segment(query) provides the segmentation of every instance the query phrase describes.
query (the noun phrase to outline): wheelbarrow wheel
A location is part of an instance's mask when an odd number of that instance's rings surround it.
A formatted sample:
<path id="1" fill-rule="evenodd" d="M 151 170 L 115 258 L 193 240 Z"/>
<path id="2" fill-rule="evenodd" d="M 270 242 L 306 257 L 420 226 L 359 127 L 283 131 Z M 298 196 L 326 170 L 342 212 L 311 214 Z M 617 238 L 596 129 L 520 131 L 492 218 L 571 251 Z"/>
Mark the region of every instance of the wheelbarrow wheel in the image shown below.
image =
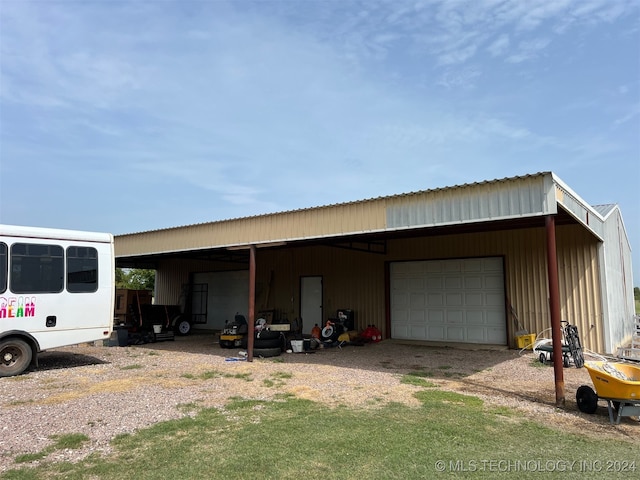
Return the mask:
<path id="1" fill-rule="evenodd" d="M 576 399 L 577 405 L 580 411 L 584 413 L 591 414 L 595 413 L 597 409 L 597 405 L 598 397 L 595 391 L 589 386 L 584 385 L 579 387 L 576 393 Z"/>

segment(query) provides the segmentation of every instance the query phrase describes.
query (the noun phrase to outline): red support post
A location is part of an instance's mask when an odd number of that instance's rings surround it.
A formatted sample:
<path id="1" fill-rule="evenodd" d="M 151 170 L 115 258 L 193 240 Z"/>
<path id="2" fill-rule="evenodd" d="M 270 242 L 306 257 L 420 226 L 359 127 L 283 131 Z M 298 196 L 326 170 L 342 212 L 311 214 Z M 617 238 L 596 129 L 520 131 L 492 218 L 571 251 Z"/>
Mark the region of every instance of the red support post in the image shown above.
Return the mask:
<path id="1" fill-rule="evenodd" d="M 557 255 L 555 229 L 555 219 L 553 215 L 548 215 L 545 219 L 547 247 L 547 263 L 550 311 L 552 334 L 553 359 L 555 383 L 556 403 L 557 408 L 565 405 L 565 399 L 563 369 L 562 334 L 561 326 L 559 292 Z"/>
<path id="2" fill-rule="evenodd" d="M 255 245 L 250 245 L 249 272 L 249 293 L 248 322 L 247 361 L 252 362 L 253 360 L 253 352 L 255 333 L 255 295 L 256 273 L 256 249 Z"/>

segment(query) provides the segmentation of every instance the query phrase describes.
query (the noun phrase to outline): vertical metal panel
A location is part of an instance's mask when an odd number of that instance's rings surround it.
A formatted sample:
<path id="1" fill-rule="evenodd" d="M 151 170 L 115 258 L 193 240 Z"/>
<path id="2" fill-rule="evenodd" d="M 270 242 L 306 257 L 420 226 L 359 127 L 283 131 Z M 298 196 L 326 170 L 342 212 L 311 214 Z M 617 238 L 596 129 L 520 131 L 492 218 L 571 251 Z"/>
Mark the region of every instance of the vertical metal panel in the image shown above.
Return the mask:
<path id="1" fill-rule="evenodd" d="M 546 176 L 530 176 L 512 179 L 508 182 L 491 182 L 467 185 L 447 189 L 426 191 L 414 194 L 388 198 L 386 203 L 387 229 L 442 225 L 521 217 L 555 212 L 555 204 L 549 205 L 547 197 L 549 186 L 545 180 Z"/>
<path id="2" fill-rule="evenodd" d="M 385 333 L 385 262 L 405 260 L 423 260 L 470 257 L 503 256 L 505 260 L 505 287 L 507 299 L 513 307 L 521 324 L 531 333 L 540 333 L 550 328 L 546 260 L 545 234 L 543 227 L 529 229 L 414 238 L 388 241 L 386 255 L 375 254 L 325 246 L 257 250 L 256 295 L 256 309 L 276 309 L 279 316 L 290 321 L 299 316 L 299 280 L 301 276 L 318 275 L 323 277 L 324 319 L 334 317 L 338 308 L 352 308 L 356 313 L 356 327 L 360 330 L 373 323 Z M 578 326 L 585 348 L 603 352 L 602 320 L 597 253 L 598 241 L 581 226 L 557 226 L 557 236 L 561 316 Z M 157 279 L 158 303 L 174 303 L 179 302 L 182 284 L 187 283 L 190 272 L 238 268 L 238 265 L 171 261 L 162 263 Z M 519 327 L 509 320 L 510 338 Z"/>
<path id="3" fill-rule="evenodd" d="M 420 238 L 394 241 L 389 243 L 389 260 L 429 259 L 502 255 L 505 259 L 505 285 L 507 298 L 522 326 L 532 333 L 543 333 L 551 339 L 549 301 L 547 277 L 545 235 L 543 227 L 521 230 Z M 599 352 L 603 352 L 602 331 L 602 312 L 600 307 L 597 253 L 597 240 L 580 226 L 558 226 L 557 232 L 561 317 L 578 326 L 585 347 Z M 511 334 L 518 328 L 514 320 L 509 326 Z"/>
<path id="4" fill-rule="evenodd" d="M 276 214 L 230 220 L 134 234 L 116 236 L 116 257 L 159 252 L 169 252 L 237 245 L 245 245 L 313 238 L 336 236 L 344 234 L 377 231 L 383 230 L 385 225 L 384 202 L 382 199 L 287 212 Z"/>
<path id="5" fill-rule="evenodd" d="M 604 352 L 603 322 L 603 315 L 601 307 L 598 258 L 598 242 L 594 237 L 578 225 L 558 227 L 558 258 L 561 296 L 562 302 L 562 319 L 577 326 L 582 341 L 589 349 L 599 352 Z"/>
<path id="6" fill-rule="evenodd" d="M 633 318 L 635 311 L 633 292 L 633 282 L 631 264 L 631 248 L 624 227 L 619 207 L 614 207 L 605 218 L 603 232 L 605 241 L 600 247 L 599 256 L 602 269 L 600 273 L 601 283 L 603 287 L 602 297 L 604 314 L 604 330 L 605 352 L 610 353 L 616 353 L 618 348 L 629 344 L 633 331 Z"/>

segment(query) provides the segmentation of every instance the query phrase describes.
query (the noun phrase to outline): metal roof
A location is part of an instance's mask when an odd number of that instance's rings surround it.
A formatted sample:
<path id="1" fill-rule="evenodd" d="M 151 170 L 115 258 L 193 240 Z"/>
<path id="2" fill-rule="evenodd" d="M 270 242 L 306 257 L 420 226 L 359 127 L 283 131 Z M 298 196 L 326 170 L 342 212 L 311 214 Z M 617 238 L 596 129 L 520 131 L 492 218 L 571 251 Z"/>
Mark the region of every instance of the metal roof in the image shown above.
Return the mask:
<path id="1" fill-rule="evenodd" d="M 460 228 L 481 225 L 486 229 L 489 223 L 535 221 L 540 225 L 544 216 L 559 214 L 558 206 L 576 222 L 580 223 L 601 240 L 603 217 L 599 211 L 591 207 L 550 171 L 477 182 L 355 201 L 203 223 L 115 236 L 116 257 L 133 257 L 201 250 L 242 248 L 250 245 L 271 246 L 314 240 L 333 240 L 342 238 L 406 232 L 424 229 Z"/>

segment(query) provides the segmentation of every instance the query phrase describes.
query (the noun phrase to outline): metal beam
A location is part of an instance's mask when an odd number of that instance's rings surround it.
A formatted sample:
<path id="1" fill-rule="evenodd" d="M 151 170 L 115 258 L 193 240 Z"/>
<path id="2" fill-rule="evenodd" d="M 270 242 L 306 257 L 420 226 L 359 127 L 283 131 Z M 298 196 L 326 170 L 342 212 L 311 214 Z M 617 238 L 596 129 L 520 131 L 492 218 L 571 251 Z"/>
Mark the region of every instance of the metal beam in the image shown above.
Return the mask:
<path id="1" fill-rule="evenodd" d="M 256 249 L 254 245 L 250 245 L 249 266 L 249 296 L 248 317 L 249 317 L 247 349 L 247 360 L 252 363 L 253 360 L 253 352 L 255 332 L 255 313 L 256 269 Z"/>
<path id="2" fill-rule="evenodd" d="M 555 219 L 553 215 L 549 215 L 545 217 L 547 251 L 547 259 L 548 281 L 552 337 L 553 357 L 556 399 L 556 407 L 564 406 L 565 400 L 563 369 L 562 334 L 561 326 L 559 292 L 557 256 L 555 228 Z"/>

